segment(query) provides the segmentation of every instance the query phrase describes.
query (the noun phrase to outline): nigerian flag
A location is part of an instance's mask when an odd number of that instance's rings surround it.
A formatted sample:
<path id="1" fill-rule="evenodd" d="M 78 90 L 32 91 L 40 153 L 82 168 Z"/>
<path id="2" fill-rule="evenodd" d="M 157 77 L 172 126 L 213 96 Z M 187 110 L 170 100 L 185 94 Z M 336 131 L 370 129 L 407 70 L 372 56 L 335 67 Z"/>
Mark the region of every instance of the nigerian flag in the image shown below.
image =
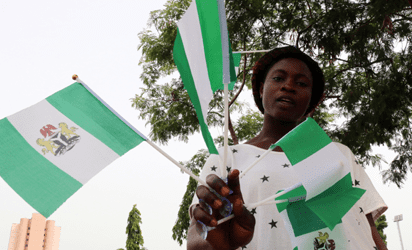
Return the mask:
<path id="1" fill-rule="evenodd" d="M 47 218 L 73 194 L 95 175 L 112 162 L 146 139 L 142 134 L 128 126 L 124 120 L 120 117 L 96 95 L 82 83 L 76 82 L 32 106 L 0 120 L 0 175 L 9 186 L 37 211 Z"/>
<path id="2" fill-rule="evenodd" d="M 319 125 L 311 118 L 307 118 L 307 120 L 291 131 L 270 148 L 280 146 L 290 161 L 296 174 L 301 181 L 302 186 L 279 197 L 275 200 L 289 199 L 289 202 L 277 204 L 277 208 L 283 219 L 292 242 L 293 250 L 313 249 L 314 245 L 328 249 L 333 249 L 335 244 L 343 249 L 348 245 L 341 222 L 343 217 L 363 195 L 366 190 L 352 187 L 352 180 L 348 160 L 331 140 Z"/>
<path id="3" fill-rule="evenodd" d="M 210 153 L 214 154 L 218 154 L 212 138 L 208 129 L 206 121 L 209 105 L 215 91 L 223 88 L 223 84 L 231 83 L 228 88 L 233 90 L 233 85 L 236 80 L 234 61 L 228 36 L 224 4 L 223 0 L 193 0 L 187 11 L 179 21 L 177 25 L 178 29 L 177 36 L 175 40 L 173 52 L 173 57 L 185 87 L 195 108 L 203 136 Z M 237 63 L 239 66 L 240 57 Z"/>

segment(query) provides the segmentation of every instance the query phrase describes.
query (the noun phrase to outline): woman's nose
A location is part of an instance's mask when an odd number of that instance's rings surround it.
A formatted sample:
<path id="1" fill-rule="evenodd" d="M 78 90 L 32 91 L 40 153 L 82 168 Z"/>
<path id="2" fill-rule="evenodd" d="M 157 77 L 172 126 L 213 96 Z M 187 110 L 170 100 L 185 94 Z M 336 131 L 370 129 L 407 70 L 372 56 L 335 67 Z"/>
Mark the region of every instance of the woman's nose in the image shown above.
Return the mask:
<path id="1" fill-rule="evenodd" d="M 295 84 L 292 78 L 288 77 L 283 83 L 281 90 L 282 88 L 282 90 L 291 91 L 295 91 Z"/>

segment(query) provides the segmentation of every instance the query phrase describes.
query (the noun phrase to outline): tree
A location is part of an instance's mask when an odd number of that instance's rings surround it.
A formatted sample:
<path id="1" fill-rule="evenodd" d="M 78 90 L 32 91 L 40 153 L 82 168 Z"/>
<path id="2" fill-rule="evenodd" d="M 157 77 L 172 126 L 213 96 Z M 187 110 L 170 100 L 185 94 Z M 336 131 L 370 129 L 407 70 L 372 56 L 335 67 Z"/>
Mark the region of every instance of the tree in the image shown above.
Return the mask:
<path id="1" fill-rule="evenodd" d="M 394 182 L 399 188 L 403 184 L 412 165 L 412 130 L 411 126 L 412 110 L 412 36 L 412 0 L 306 0 L 276 1 L 254 0 L 226 0 L 227 23 L 233 51 L 270 49 L 286 45 L 293 45 L 315 58 L 324 71 L 326 84 L 326 98 L 313 117 L 334 141 L 340 142 L 351 148 L 361 165 L 370 164 L 381 167 L 382 156 L 371 154 L 371 145 L 385 145 L 398 154 L 390 164 L 390 169 L 383 171 L 383 182 Z M 132 98 L 132 106 L 140 111 L 139 117 L 148 120 L 151 130 L 150 137 L 155 141 L 165 144 L 173 137 L 186 142 L 191 134 L 199 132 L 198 121 L 193 107 L 180 79 L 174 79 L 166 83 L 159 78 L 177 71 L 172 56 L 172 51 L 177 28 L 176 24 L 190 4 L 191 0 L 169 0 L 161 10 L 152 11 L 148 23 L 148 28 L 139 33 L 140 44 L 139 48 L 143 54 L 139 64 L 143 67 L 142 79 L 144 86 L 140 94 Z M 239 75 L 239 82 L 230 94 L 230 118 L 239 117 L 236 121 L 230 119 L 231 144 L 243 143 L 261 129 L 261 117 L 256 108 L 252 110 L 236 99 L 241 91 L 250 91 L 251 87 L 249 72 L 261 54 L 243 55 Z M 188 223 L 187 210 L 196 185 L 190 179 L 187 191 L 183 199 L 173 234 L 174 239 L 181 243 L 186 236 Z M 217 91 L 210 105 L 207 121 L 210 127 L 223 126 L 223 109 L 222 92 Z M 199 157 L 205 153 L 200 152 L 184 165 L 200 171 L 206 157 Z M 402 41 L 407 45 L 399 52 L 394 52 L 394 45 Z M 339 126 L 333 123 L 336 118 L 344 118 L 345 122 Z M 215 140 L 219 145 L 224 140 L 220 137 Z"/>
<path id="2" fill-rule="evenodd" d="M 126 245 L 126 249 L 129 250 L 140 250 L 147 249 L 143 247 L 144 242 L 141 229 L 140 230 L 140 226 L 141 222 L 142 224 L 140 211 L 136 208 L 136 204 L 135 204 L 129 214 L 128 220 L 128 224 L 126 230 L 127 238 Z"/>
<path id="3" fill-rule="evenodd" d="M 383 230 L 388 226 L 385 215 L 381 215 L 375 222 L 375 225 L 381 237 L 385 244 L 386 246 L 387 244 L 386 238 L 387 238 L 386 234 L 384 234 Z"/>

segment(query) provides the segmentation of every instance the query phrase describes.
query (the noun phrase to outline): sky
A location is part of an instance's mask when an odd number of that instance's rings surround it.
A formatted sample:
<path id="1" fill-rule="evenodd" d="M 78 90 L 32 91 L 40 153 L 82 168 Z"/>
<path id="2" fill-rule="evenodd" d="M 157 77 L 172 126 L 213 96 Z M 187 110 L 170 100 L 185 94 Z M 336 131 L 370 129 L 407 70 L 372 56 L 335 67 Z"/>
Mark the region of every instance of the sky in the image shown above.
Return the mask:
<path id="1" fill-rule="evenodd" d="M 71 76 L 75 73 L 108 104 L 130 123 L 145 135 L 150 135 L 150 126 L 145 126 L 147 121 L 138 118 L 139 111 L 131 107 L 131 98 L 140 92 L 143 85 L 139 77 L 143 69 L 138 64 L 141 54 L 137 49 L 139 42 L 137 34 L 146 28 L 150 11 L 162 8 L 166 0 L 137 1 L 127 0 L 116 1 L 92 0 L 53 1 L 49 0 L 29 1 L 0 1 L 0 30 L 2 35 L 0 41 L 0 119 L 13 114 L 36 103 L 73 83 Z M 189 177 L 181 172 L 177 167 L 149 145 L 143 142 L 100 172 L 71 197 L 55 212 L 48 219 L 53 220 L 61 227 L 60 250 L 82 250 L 91 249 L 114 250 L 125 247 L 126 237 L 127 216 L 135 203 L 141 212 L 144 246 L 151 250 L 166 249 L 170 250 L 186 249 L 186 242 L 181 247 L 172 238 L 172 228 L 177 218 L 177 214 Z M 394 215 L 403 214 L 404 220 L 399 224 L 405 249 L 412 248 L 411 228 L 412 216 L 410 196 L 412 189 L 412 183 L 408 180 L 401 190 L 393 184 L 383 184 L 378 168 L 366 165 L 366 171 L 377 189 L 389 207 L 386 213 L 389 226 L 385 229 L 389 249 L 401 249 L 397 226 L 393 221 Z M 19 223 L 21 218 L 31 218 L 36 211 L 21 198 L 0 177 L 0 249 L 7 249 L 12 223 Z M 159 145 L 164 151 L 178 161 L 186 161 L 200 149 L 205 148 L 202 137 L 197 134 L 190 137 L 188 144 L 174 139 L 166 145 Z M 374 152 L 383 154 L 385 159 L 390 163 L 396 155 L 382 147 L 374 147 Z M 383 163 L 382 170 L 387 169 L 388 165 Z M 251 93 L 246 92 L 245 96 L 250 99 Z M 169 81 L 162 78 L 159 83 Z"/>

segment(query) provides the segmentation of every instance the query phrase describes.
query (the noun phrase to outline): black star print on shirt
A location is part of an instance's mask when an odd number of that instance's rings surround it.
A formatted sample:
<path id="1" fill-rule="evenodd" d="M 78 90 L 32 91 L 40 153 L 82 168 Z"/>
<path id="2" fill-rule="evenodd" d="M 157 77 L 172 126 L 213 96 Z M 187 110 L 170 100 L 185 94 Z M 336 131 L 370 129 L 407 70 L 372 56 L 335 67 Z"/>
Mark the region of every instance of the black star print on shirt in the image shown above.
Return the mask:
<path id="1" fill-rule="evenodd" d="M 260 155 L 257 155 L 256 158 L 260 158 Z"/>
<path id="2" fill-rule="evenodd" d="M 272 221 L 269 223 L 267 223 L 271 225 L 271 228 L 275 227 L 276 228 L 277 228 L 276 223 L 277 225 L 277 220 L 275 223 L 272 218 Z"/>
<path id="3" fill-rule="evenodd" d="M 378 249 L 375 245 L 374 248 L 375 250 L 379 250 Z"/>
<path id="4" fill-rule="evenodd" d="M 231 169 L 232 168 L 227 166 L 226 168 L 227 172 L 230 172 Z"/>
<path id="5" fill-rule="evenodd" d="M 360 213 L 363 213 L 364 212 L 362 208 L 360 207 L 359 206 L 360 210 Z"/>
<path id="6" fill-rule="evenodd" d="M 289 168 L 289 164 L 284 163 L 286 164 L 282 165 L 285 169 L 286 167 Z"/>
<path id="7" fill-rule="evenodd" d="M 212 168 L 211 166 L 211 170 L 216 172 L 217 167 L 213 166 Z"/>
<path id="8" fill-rule="evenodd" d="M 268 181 L 269 176 L 266 177 L 264 174 L 264 177 L 260 178 L 262 179 L 262 184 L 264 181 Z"/>
<path id="9" fill-rule="evenodd" d="M 239 152 L 235 149 L 232 149 L 233 154 L 234 153 L 235 153 Z"/>
<path id="10" fill-rule="evenodd" d="M 246 245 L 241 247 L 243 248 L 241 249 L 246 249 L 247 248 Z"/>
<path id="11" fill-rule="evenodd" d="M 360 185 L 360 181 L 359 181 L 355 179 L 355 186 L 356 186 Z"/>
<path id="12" fill-rule="evenodd" d="M 257 213 L 256 210 L 256 208 L 254 208 L 250 211 L 252 215 Z"/>

